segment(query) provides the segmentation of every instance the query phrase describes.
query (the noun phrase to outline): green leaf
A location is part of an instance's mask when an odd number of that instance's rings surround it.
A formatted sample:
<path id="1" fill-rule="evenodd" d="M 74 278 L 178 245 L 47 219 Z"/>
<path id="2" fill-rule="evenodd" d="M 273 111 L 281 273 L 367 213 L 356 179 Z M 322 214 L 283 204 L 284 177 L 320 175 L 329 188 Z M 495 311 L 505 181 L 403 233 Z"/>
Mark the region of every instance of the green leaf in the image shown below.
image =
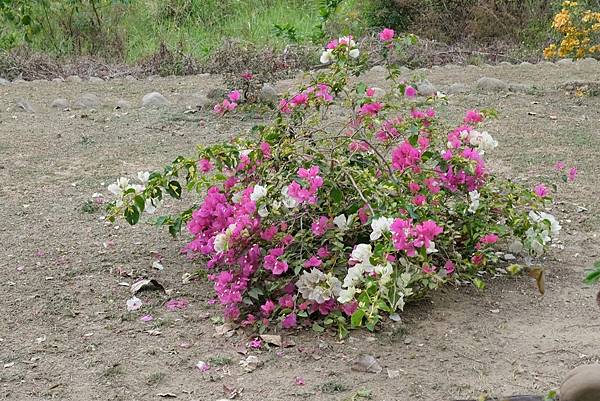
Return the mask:
<path id="1" fill-rule="evenodd" d="M 144 213 L 143 212 L 145 208 L 145 200 L 143 196 L 139 195 L 138 195 L 133 198 L 134 203 L 139 210 L 140 213 Z"/>
<path id="2" fill-rule="evenodd" d="M 338 188 L 336 187 L 331 190 L 330 194 L 332 201 L 336 204 L 340 204 L 343 199 L 343 192 Z"/>
<path id="3" fill-rule="evenodd" d="M 132 205 L 131 205 L 124 210 L 124 216 L 126 220 L 130 225 L 134 225 L 139 221 L 140 213 L 136 206 Z"/>
<path id="4" fill-rule="evenodd" d="M 364 82 L 361 82 L 357 85 L 356 89 L 356 93 L 360 95 L 364 94 L 366 92 L 367 86 Z"/>
<path id="5" fill-rule="evenodd" d="M 182 194 L 182 188 L 178 181 L 173 180 L 168 183 L 168 185 L 166 189 L 169 194 L 173 197 L 179 200 Z"/>
<path id="6" fill-rule="evenodd" d="M 352 327 L 359 327 L 362 325 L 362 321 L 365 315 L 365 311 L 362 309 L 358 309 L 352 314 L 351 319 L 351 323 Z"/>
<path id="7" fill-rule="evenodd" d="M 594 264 L 594 267 L 596 269 L 587 274 L 584 280 L 584 283 L 592 285 L 598 282 L 600 282 L 600 261 L 599 261 Z"/>
<path id="8" fill-rule="evenodd" d="M 312 330 L 316 332 L 320 333 L 325 331 L 325 329 L 317 323 L 315 322 L 312 327 Z"/>
<path id="9" fill-rule="evenodd" d="M 473 283 L 475 287 L 481 290 L 483 290 L 484 289 L 486 285 L 484 281 L 479 278 L 476 277 L 472 279 L 472 283 Z"/>

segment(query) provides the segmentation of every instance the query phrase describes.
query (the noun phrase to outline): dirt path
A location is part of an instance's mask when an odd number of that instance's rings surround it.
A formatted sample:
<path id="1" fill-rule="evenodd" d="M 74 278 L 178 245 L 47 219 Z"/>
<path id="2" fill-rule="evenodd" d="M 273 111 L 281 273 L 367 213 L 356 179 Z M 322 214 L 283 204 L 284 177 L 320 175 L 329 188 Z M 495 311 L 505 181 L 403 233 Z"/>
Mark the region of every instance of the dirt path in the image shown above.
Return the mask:
<path id="1" fill-rule="evenodd" d="M 295 347 L 250 352 L 264 364 L 249 374 L 238 364 L 245 356 L 237 352 L 249 339 L 238 332 L 230 337 L 215 337 L 214 320 L 220 312 L 206 302 L 212 297 L 210 286 L 200 282 L 182 283 L 182 275 L 197 268 L 177 253 L 183 241 L 175 241 L 152 227 L 111 226 L 100 220 L 101 212 L 83 212 L 84 202 L 119 176 L 159 167 L 181 154 L 189 154 L 195 143 L 222 140 L 256 121 L 251 118 L 217 120 L 209 113 L 183 114 L 192 97 L 221 83 L 211 76 L 97 83 L 34 82 L 0 86 L 0 253 L 0 400 L 146 400 L 165 399 L 157 394 L 172 393 L 182 400 L 218 400 L 234 389 L 243 389 L 237 400 L 447 400 L 493 394 L 541 393 L 557 387 L 566 371 L 580 364 L 600 361 L 600 311 L 594 300 L 596 290 L 581 285 L 584 268 L 600 257 L 600 174 L 600 96 L 574 96 L 556 88 L 566 80 L 600 81 L 600 63 L 585 62 L 572 65 L 445 67 L 422 72 L 443 91 L 452 83 L 465 83 L 469 92 L 453 96 L 440 112 L 456 116 L 466 108 L 496 107 L 500 117 L 486 127 L 501 144 L 494 154 L 496 171 L 533 183 L 551 175 L 556 159 L 576 164 L 580 172 L 576 185 L 559 186 L 561 203 L 552 208 L 563 220 L 562 240 L 543 264 L 548 270 L 546 295 L 540 298 L 529 278 L 495 279 L 484 293 L 468 288 L 446 288 L 423 303 L 406 308 L 402 325 L 387 325 L 381 333 L 354 332 L 342 343 L 335 336 L 310 332 L 291 332 Z M 130 289 L 118 284 L 144 276 L 157 277 L 174 296 L 189 299 L 189 309 L 168 313 L 163 304 L 168 298 L 152 292 L 143 295 L 144 310 L 156 319 L 146 324 L 124 308 Z M 86 91 L 96 93 L 105 105 L 96 111 L 58 111 L 48 106 L 56 98 L 74 99 Z M 473 86 L 481 76 L 501 78 L 507 82 L 528 85 L 519 92 L 479 93 Z M 377 357 L 384 369 L 379 375 L 351 371 L 351 362 L 361 351 Z M 138 107 L 143 94 L 157 89 L 173 103 L 157 111 Z M 25 97 L 38 112 L 32 114 L 16 111 L 14 100 Z M 151 250 L 163 254 L 164 271 L 153 270 Z M 112 110 L 118 98 L 132 102 L 132 109 Z M 367 80 L 382 87 L 383 75 L 372 71 Z M 203 374 L 194 365 L 201 360 L 211 363 L 211 369 Z M 295 83 L 291 80 L 278 84 L 280 89 Z M 390 379 L 386 369 L 400 373 Z M 296 385 L 296 377 L 303 378 L 305 385 Z"/>

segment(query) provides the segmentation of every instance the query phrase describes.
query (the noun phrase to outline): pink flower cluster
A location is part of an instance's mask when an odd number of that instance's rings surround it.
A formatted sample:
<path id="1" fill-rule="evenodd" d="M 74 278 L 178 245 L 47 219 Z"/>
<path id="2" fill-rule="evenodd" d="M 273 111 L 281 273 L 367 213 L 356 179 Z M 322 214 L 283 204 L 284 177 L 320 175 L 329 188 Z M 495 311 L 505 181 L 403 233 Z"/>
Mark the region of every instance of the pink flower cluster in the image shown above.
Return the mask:
<path id="1" fill-rule="evenodd" d="M 308 105 L 311 99 L 325 103 L 331 103 L 334 99 L 332 94 L 330 92 L 330 88 L 327 84 L 319 83 L 315 86 L 310 86 L 305 90 L 294 95 L 288 99 L 283 98 L 279 102 L 278 108 L 280 112 L 287 114 L 292 112 L 295 108 Z"/>
<path id="2" fill-rule="evenodd" d="M 298 169 L 298 176 L 307 184 L 304 186 L 300 185 L 297 181 L 293 181 L 288 187 L 288 195 L 295 200 L 300 203 L 306 202 L 310 204 L 316 204 L 317 200 L 317 193 L 319 189 L 323 184 L 323 178 L 319 176 L 320 170 L 318 166 L 312 166 L 308 169 L 302 168 Z"/>
<path id="3" fill-rule="evenodd" d="M 429 248 L 435 237 L 443 232 L 443 228 L 437 225 L 437 223 L 431 220 L 427 220 L 414 226 L 412 219 L 403 219 L 397 218 L 392 224 L 390 228 L 392 235 L 392 240 L 396 249 L 406 252 L 407 256 L 412 257 L 416 255 L 416 248 L 420 248 L 422 247 Z"/>
<path id="4" fill-rule="evenodd" d="M 216 104 L 213 109 L 214 112 L 220 115 L 224 115 L 227 111 L 228 112 L 232 111 L 236 109 L 241 98 L 241 94 L 238 90 L 234 90 L 228 94 L 228 99 L 224 99 L 221 103 Z"/>
<path id="5" fill-rule="evenodd" d="M 420 172 L 419 164 L 420 164 L 422 155 L 429 146 L 429 142 L 428 138 L 422 136 L 418 138 L 418 147 L 414 147 L 408 140 L 406 140 L 392 151 L 392 167 L 398 171 L 403 172 L 410 167 L 415 172 Z"/>

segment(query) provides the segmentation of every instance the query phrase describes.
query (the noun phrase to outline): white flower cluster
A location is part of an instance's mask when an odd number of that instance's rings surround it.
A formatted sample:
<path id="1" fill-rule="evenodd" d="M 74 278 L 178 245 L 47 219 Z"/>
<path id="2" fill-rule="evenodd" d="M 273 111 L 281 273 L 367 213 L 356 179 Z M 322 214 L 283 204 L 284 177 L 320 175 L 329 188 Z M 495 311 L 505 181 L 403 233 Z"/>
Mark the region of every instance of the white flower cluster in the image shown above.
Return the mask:
<path id="1" fill-rule="evenodd" d="M 530 211 L 529 218 L 533 224 L 525 233 L 527 237 L 524 242 L 517 240 L 512 243 L 509 248 L 509 251 L 516 254 L 521 253 L 525 250 L 534 256 L 540 256 L 543 254 L 545 246 L 551 242 L 559 233 L 561 226 L 555 217 L 551 214 L 543 212 L 538 212 Z"/>
<path id="2" fill-rule="evenodd" d="M 370 244 L 358 244 L 353 251 L 351 255 L 350 261 L 355 263 L 354 266 L 350 267 L 342 284 L 342 288 L 337 301 L 343 304 L 351 301 L 357 291 L 357 287 L 362 283 L 365 273 L 376 273 L 379 277 L 379 283 L 380 287 L 384 287 L 391 280 L 391 276 L 393 272 L 393 267 L 389 262 L 384 265 L 373 265 L 370 260 L 372 256 L 372 249 Z"/>
<path id="3" fill-rule="evenodd" d="M 349 51 L 348 56 L 355 59 L 359 57 L 360 53 L 359 49 L 356 46 L 356 42 L 350 37 L 346 36 L 344 37 L 340 37 L 337 41 L 337 46 L 330 46 L 321 54 L 320 61 L 322 64 L 326 64 L 335 61 L 335 56 L 333 52 L 338 45 L 347 45 Z"/>
<path id="4" fill-rule="evenodd" d="M 130 189 L 134 189 L 136 195 L 145 190 L 145 186 L 148 182 L 150 177 L 150 173 L 146 171 L 147 172 L 138 172 L 137 177 L 141 184 L 130 184 L 129 178 L 123 177 L 119 178 L 116 182 L 109 185 L 107 190 L 117 197 L 116 202 L 116 206 L 121 207 L 123 203 L 122 199 L 125 192 Z M 160 203 L 158 199 L 146 199 L 144 210 L 145 211 L 151 214 L 155 212 Z"/>
<path id="5" fill-rule="evenodd" d="M 477 147 L 481 154 L 485 154 L 485 151 L 490 151 L 494 149 L 498 146 L 498 142 L 486 131 L 481 132 L 476 130 L 472 130 L 467 133 L 466 138 L 469 142 L 472 147 Z M 464 139 L 463 134 L 466 131 L 461 132 L 461 138 Z"/>
<path id="6" fill-rule="evenodd" d="M 299 291 L 305 299 L 314 301 L 320 304 L 338 296 L 340 294 L 341 286 L 341 282 L 330 273 L 326 275 L 318 269 L 314 268 L 312 270 L 303 272 L 296 284 Z"/>

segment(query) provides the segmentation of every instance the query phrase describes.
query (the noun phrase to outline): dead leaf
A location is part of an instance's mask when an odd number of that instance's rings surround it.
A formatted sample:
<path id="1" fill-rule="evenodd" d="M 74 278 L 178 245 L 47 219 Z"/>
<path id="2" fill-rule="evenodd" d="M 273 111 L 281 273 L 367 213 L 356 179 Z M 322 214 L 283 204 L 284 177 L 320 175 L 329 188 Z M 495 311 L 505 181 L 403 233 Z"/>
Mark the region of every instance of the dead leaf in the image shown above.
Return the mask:
<path id="1" fill-rule="evenodd" d="M 212 337 L 222 337 L 220 336 L 231 337 L 234 333 L 235 327 L 233 324 L 229 323 L 225 323 L 225 324 L 217 326 L 215 326 L 215 333 Z"/>
<path id="2" fill-rule="evenodd" d="M 223 386 L 223 390 L 228 399 L 234 399 L 243 393 L 243 388 L 237 388 L 228 386 L 224 384 Z"/>
<path id="3" fill-rule="evenodd" d="M 162 284 L 160 284 L 157 280 L 153 279 L 142 279 L 132 284 L 130 289 L 133 294 L 136 294 L 141 291 L 147 291 L 156 290 L 165 293 L 165 289 Z"/>
<path id="4" fill-rule="evenodd" d="M 246 359 L 242 360 L 238 363 L 242 366 L 246 372 L 251 372 L 262 365 L 263 363 L 259 360 L 257 356 L 253 355 L 249 355 Z"/>
<path id="5" fill-rule="evenodd" d="M 382 367 L 374 357 L 370 355 L 365 354 L 361 354 L 357 359 L 352 367 L 352 370 L 361 372 L 365 372 L 378 374 L 382 371 Z"/>
<path id="6" fill-rule="evenodd" d="M 280 335 L 268 335 L 264 334 L 266 335 L 261 335 L 260 338 L 268 344 L 277 346 L 278 347 L 282 347 L 283 343 L 282 338 Z"/>
<path id="7" fill-rule="evenodd" d="M 539 267 L 533 267 L 535 268 L 530 268 L 528 272 L 528 275 L 536 280 L 537 286 L 539 291 L 541 295 L 544 295 L 545 291 L 544 280 L 544 272 L 543 268 Z"/>

